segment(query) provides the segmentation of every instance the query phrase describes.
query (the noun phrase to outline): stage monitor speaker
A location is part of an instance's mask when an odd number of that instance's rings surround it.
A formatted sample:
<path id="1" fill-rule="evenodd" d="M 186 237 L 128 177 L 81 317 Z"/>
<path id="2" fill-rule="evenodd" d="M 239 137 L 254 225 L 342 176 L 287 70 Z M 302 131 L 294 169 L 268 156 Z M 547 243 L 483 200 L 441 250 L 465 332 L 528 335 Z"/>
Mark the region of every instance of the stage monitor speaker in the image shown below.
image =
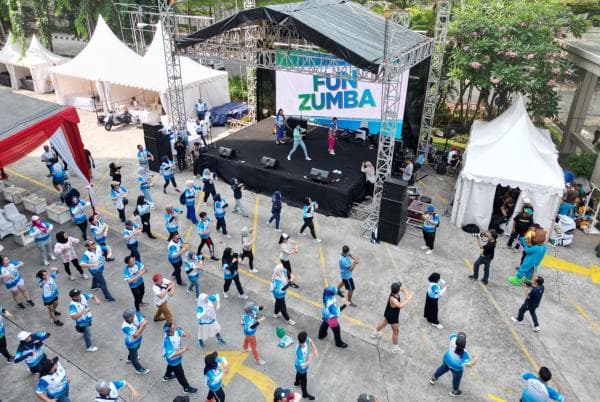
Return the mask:
<path id="1" fill-rule="evenodd" d="M 403 201 L 382 197 L 380 207 L 380 212 L 378 226 L 378 236 L 380 240 L 393 244 L 398 244 L 404 235 L 406 230 L 407 210 L 407 204 L 406 199 Z"/>
<path id="2" fill-rule="evenodd" d="M 163 156 L 167 156 L 171 160 L 173 159 L 170 136 L 162 134 L 159 130 L 163 127 L 159 124 L 144 124 L 144 140 L 145 148 L 154 156 L 154 160 L 149 161 L 149 169 L 155 172 L 159 172 L 161 161 L 160 161 Z"/>
<path id="3" fill-rule="evenodd" d="M 219 147 L 218 152 L 220 156 L 228 159 L 232 159 L 235 158 L 236 152 L 236 151 L 230 148 L 223 147 Z"/>
<path id="4" fill-rule="evenodd" d="M 408 183 L 404 181 L 396 179 L 390 178 L 384 182 L 383 191 L 382 197 L 404 202 L 407 195 L 407 191 Z"/>
<path id="5" fill-rule="evenodd" d="M 323 183 L 328 183 L 329 181 L 329 171 L 322 170 L 314 168 L 311 168 L 310 175 L 311 180 Z"/>
<path id="6" fill-rule="evenodd" d="M 264 155 L 261 159 L 261 166 L 265 168 L 276 169 L 277 169 L 279 165 L 279 161 L 275 158 L 271 158 Z"/>

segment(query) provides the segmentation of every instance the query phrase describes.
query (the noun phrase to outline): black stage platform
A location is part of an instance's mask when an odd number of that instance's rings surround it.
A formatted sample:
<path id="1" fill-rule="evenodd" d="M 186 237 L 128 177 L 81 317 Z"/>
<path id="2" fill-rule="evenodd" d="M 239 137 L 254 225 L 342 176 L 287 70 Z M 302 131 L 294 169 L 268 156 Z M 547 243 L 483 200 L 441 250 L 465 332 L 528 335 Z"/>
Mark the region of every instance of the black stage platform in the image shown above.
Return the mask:
<path id="1" fill-rule="evenodd" d="M 336 140 L 336 156 L 330 156 L 327 151 L 327 129 L 322 127 L 312 127 L 304 139 L 311 161 L 306 161 L 300 148 L 293 154 L 291 162 L 286 159 L 292 145 L 291 139 L 287 138 L 285 144 L 277 145 L 273 133 L 273 118 L 268 118 L 216 142 L 217 149 L 211 149 L 202 155 L 206 156 L 208 166 L 221 177 L 229 181 L 231 177 L 236 177 L 250 188 L 270 196 L 276 189 L 282 192 L 284 202 L 299 206 L 305 197 L 309 196 L 319 203 L 320 212 L 337 216 L 347 216 L 353 202 L 364 198 L 366 188 L 364 175 L 360 170 L 362 161 L 369 160 L 374 163 L 376 158 L 376 150 L 369 150 L 367 143 Z M 340 181 L 326 184 L 310 180 L 310 172 L 311 168 L 329 171 L 331 179 Z M 279 159 L 279 168 L 275 170 L 262 168 L 259 162 L 263 156 Z M 236 150 L 236 157 L 232 161 L 218 156 L 218 149 L 222 146 Z M 343 174 L 334 174 L 332 170 L 340 170 Z M 227 198 L 232 198 L 231 194 L 227 194 Z"/>

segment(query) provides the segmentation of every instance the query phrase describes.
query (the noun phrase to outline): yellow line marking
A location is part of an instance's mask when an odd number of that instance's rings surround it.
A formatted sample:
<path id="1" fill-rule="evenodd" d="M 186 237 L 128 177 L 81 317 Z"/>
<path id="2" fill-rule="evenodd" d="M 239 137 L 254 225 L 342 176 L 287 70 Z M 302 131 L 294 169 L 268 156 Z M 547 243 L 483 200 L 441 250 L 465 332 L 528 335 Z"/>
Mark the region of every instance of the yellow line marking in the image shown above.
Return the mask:
<path id="1" fill-rule="evenodd" d="M 249 367 L 244 364 L 250 354 L 248 353 L 233 351 L 222 351 L 218 353 L 227 359 L 229 368 L 223 380 L 224 385 L 227 386 L 233 379 L 236 375 L 240 375 L 249 381 L 257 387 L 266 402 L 271 400 L 276 387 L 275 381 L 261 371 Z"/>
<path id="2" fill-rule="evenodd" d="M 323 250 L 322 243 L 318 244 L 319 257 L 324 287 L 327 287 L 329 283 L 328 278 L 328 276 L 326 268 L 325 259 Z M 319 231 L 319 226 L 315 215 L 314 221 L 315 227 L 315 232 L 317 235 Z M 318 234 L 317 236 L 318 239 Z"/>
<path id="3" fill-rule="evenodd" d="M 448 203 L 448 200 L 444 197 L 440 195 L 435 191 L 430 189 L 430 187 L 422 180 L 418 182 L 423 186 L 424 189 L 428 189 L 428 191 L 432 191 L 433 197 L 440 201 L 441 203 L 446 204 Z"/>
<path id="4" fill-rule="evenodd" d="M 491 400 L 497 402 L 506 402 L 506 400 L 499 397 L 493 394 L 489 393 L 488 392 L 487 397 Z"/>
<path id="5" fill-rule="evenodd" d="M 253 215 L 252 240 L 253 244 L 252 245 L 252 252 L 254 255 L 256 248 L 256 239 L 257 235 L 258 219 L 259 213 L 258 215 L 259 207 L 259 200 L 260 198 L 257 193 L 255 196 L 254 217 Z"/>
<path id="6" fill-rule="evenodd" d="M 508 320 L 506 316 L 486 286 L 479 282 L 481 288 L 487 296 L 490 301 L 498 314 L 504 323 L 510 331 L 513 338 L 535 371 L 536 373 L 539 369 L 539 366 L 534 359 L 530 352 L 521 338 L 514 328 Z M 473 270 L 472 264 L 465 258 L 465 263 L 468 269 L 472 272 Z"/>
<path id="7" fill-rule="evenodd" d="M 186 238 L 189 243 L 190 239 L 191 233 L 194 226 L 193 222 L 190 221 L 188 229 L 186 232 L 186 235 L 185 240 Z"/>
<path id="8" fill-rule="evenodd" d="M 590 325 L 594 331 L 600 334 L 600 325 L 593 320 L 588 313 L 584 310 L 582 306 L 581 306 L 573 300 L 569 298 L 569 302 L 578 312 Z"/>
<path id="9" fill-rule="evenodd" d="M 584 276 L 591 276 L 591 269 L 581 266 L 559 258 L 548 255 L 546 255 L 542 261 L 540 265 L 550 268 L 556 269 L 561 271 L 573 273 Z"/>

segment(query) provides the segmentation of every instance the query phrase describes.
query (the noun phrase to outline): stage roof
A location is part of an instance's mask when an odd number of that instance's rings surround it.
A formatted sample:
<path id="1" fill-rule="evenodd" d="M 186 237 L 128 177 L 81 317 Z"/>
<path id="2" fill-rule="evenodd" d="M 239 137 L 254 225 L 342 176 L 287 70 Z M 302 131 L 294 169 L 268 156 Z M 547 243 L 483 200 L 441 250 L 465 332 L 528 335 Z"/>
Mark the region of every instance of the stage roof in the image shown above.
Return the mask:
<path id="1" fill-rule="evenodd" d="M 0 109 L 0 140 L 9 137 L 14 134 L 20 132 L 26 128 L 35 124 L 40 121 L 52 116 L 61 111 L 70 107 L 64 106 L 53 103 L 40 100 L 27 96 L 16 94 L 9 89 L 0 88 L 0 105 L 3 105 Z"/>
<path id="2" fill-rule="evenodd" d="M 383 17 L 357 3 L 344 0 L 309 0 L 302 2 L 266 6 L 242 11 L 177 41 L 179 49 L 195 45 L 246 23 L 264 21 L 295 30 L 304 39 L 357 67 L 375 73 L 379 72 L 379 65 L 383 62 L 385 21 Z M 406 35 L 396 36 L 394 42 L 396 48 L 410 49 L 422 43 L 429 41 L 427 37 L 400 26 L 390 20 L 395 29 L 403 29 Z"/>

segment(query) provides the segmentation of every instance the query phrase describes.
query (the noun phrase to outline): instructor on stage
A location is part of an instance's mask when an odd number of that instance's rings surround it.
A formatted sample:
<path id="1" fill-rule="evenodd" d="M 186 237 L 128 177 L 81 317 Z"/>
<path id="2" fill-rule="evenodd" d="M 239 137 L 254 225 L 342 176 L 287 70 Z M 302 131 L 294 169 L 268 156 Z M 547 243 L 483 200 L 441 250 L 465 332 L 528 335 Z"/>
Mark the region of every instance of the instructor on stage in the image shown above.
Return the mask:
<path id="1" fill-rule="evenodd" d="M 305 160 L 309 161 L 312 159 L 308 155 L 306 146 L 303 141 L 303 136 L 301 133 L 301 126 L 299 121 L 293 131 L 293 146 L 287 157 L 287 160 L 290 161 L 292 156 L 296 150 L 299 145 L 302 149 L 305 156 Z"/>

